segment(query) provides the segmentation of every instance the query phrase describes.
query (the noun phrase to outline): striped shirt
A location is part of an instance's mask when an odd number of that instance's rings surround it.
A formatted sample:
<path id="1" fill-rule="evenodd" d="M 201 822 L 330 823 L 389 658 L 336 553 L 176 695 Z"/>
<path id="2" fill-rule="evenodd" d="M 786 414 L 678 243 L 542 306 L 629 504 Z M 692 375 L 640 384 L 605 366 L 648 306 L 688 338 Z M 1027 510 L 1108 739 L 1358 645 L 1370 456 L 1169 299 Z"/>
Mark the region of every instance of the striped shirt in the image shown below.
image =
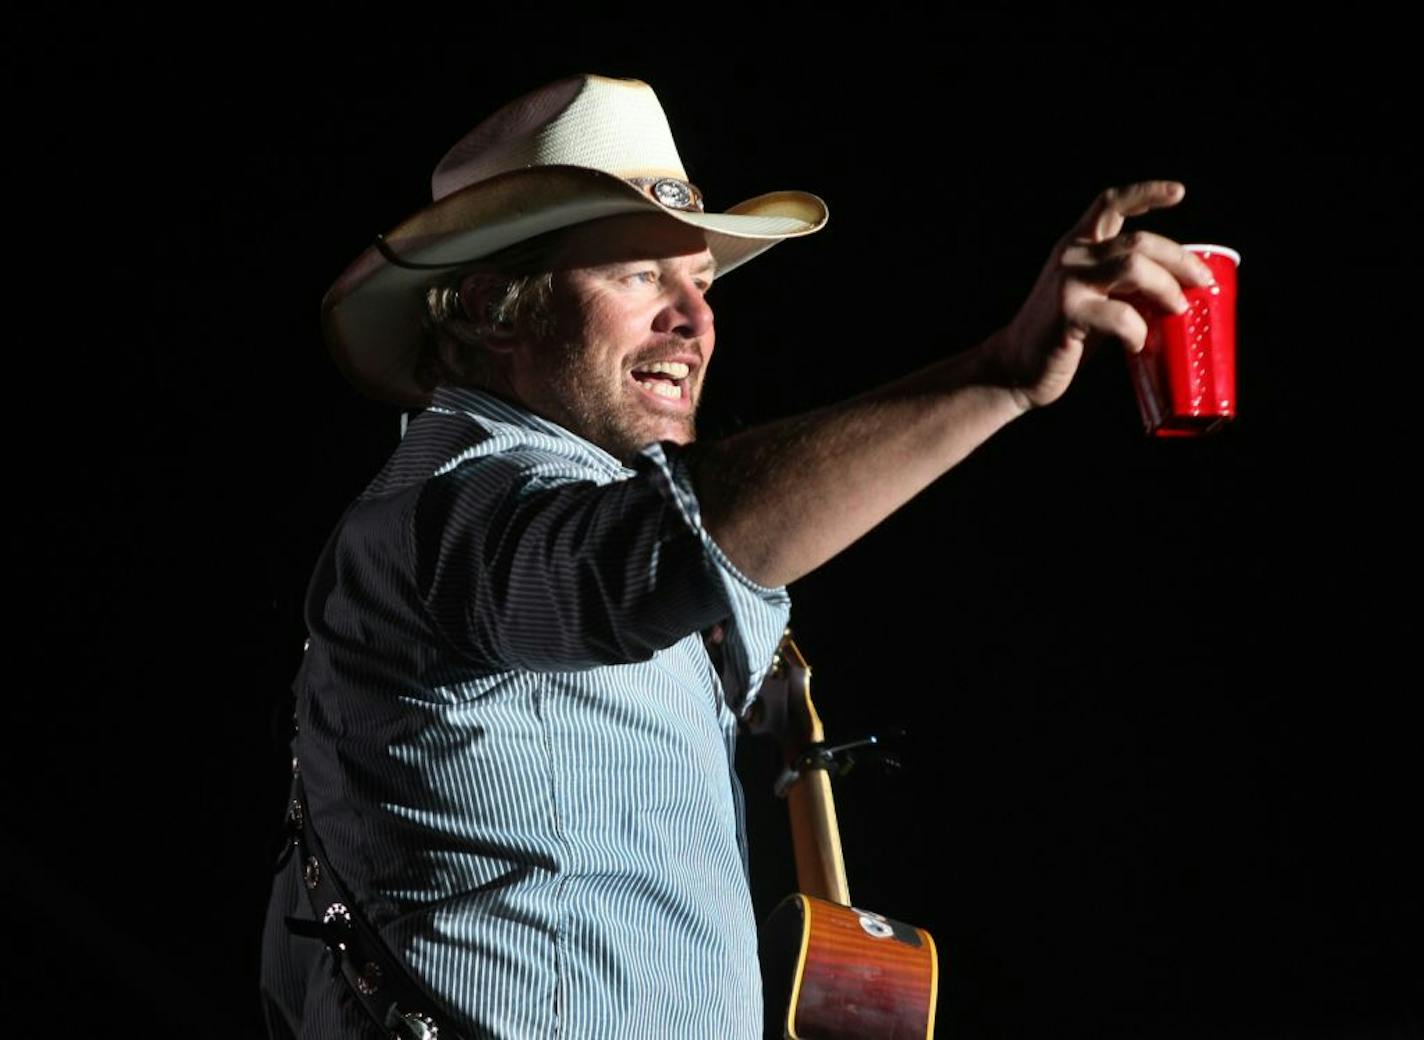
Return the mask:
<path id="1" fill-rule="evenodd" d="M 740 574 L 703 529 L 685 462 L 674 444 L 650 444 L 626 467 L 600 448 L 547 421 L 480 391 L 442 387 L 381 473 L 343 516 L 317 567 L 306 607 L 311 640 L 298 679 L 298 750 L 312 817 L 332 865 L 388 944 L 473 1035 L 506 1038 L 755 1038 L 762 1027 L 756 929 L 749 893 L 741 790 L 733 768 L 737 719 L 753 698 L 789 616 L 787 592 L 760 586 Z M 721 621 L 727 630 L 719 673 L 700 632 Z"/>

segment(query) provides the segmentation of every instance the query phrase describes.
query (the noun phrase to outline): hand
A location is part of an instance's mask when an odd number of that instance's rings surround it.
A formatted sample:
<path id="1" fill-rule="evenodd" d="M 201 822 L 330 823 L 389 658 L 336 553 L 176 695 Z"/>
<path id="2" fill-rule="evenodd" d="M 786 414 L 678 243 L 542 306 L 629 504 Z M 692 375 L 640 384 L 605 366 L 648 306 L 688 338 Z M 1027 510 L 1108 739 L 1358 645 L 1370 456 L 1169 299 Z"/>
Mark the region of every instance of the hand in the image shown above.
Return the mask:
<path id="1" fill-rule="evenodd" d="M 1146 231 L 1121 234 L 1126 218 L 1178 204 L 1185 195 L 1185 186 L 1176 181 L 1148 181 L 1102 192 L 1073 229 L 1058 242 L 1022 308 L 1010 324 L 986 344 L 1000 377 L 1007 381 L 1023 411 L 1053 402 L 1068 388 L 1086 350 L 1106 338 L 1119 339 L 1130 352 L 1140 352 L 1145 342 L 1148 325 L 1141 312 L 1154 307 L 1180 314 L 1187 306 L 1183 288 L 1212 284 L 1212 276 L 1207 265 L 1176 242 Z"/>

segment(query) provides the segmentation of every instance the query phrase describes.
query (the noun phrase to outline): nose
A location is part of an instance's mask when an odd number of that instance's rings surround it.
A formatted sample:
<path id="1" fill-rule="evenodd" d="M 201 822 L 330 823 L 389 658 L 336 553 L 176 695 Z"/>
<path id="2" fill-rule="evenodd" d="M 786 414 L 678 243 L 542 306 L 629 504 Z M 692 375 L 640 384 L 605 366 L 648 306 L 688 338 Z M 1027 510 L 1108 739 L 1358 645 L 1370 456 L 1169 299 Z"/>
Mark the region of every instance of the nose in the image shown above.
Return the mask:
<path id="1" fill-rule="evenodd" d="M 710 336 L 714 326 L 713 312 L 702 292 L 691 278 L 682 278 L 670 283 L 665 305 L 654 321 L 654 332 L 669 332 L 687 338 L 700 338 Z"/>

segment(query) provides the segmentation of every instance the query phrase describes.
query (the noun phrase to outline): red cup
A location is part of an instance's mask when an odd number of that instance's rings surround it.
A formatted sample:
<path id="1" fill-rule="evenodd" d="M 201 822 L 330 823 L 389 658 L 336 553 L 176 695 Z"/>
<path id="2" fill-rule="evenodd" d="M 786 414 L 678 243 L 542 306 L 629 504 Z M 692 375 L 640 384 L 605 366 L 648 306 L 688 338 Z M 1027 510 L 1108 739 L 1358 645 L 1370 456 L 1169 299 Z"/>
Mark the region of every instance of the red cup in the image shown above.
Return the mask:
<path id="1" fill-rule="evenodd" d="M 1189 306 L 1182 315 L 1155 313 L 1148 315 L 1148 335 L 1142 352 L 1128 355 L 1129 370 L 1146 432 L 1157 437 L 1197 436 L 1216 430 L 1236 415 L 1235 361 L 1237 273 L 1241 255 L 1229 247 L 1197 244 L 1184 246 L 1209 265 L 1217 285 L 1183 289 Z"/>

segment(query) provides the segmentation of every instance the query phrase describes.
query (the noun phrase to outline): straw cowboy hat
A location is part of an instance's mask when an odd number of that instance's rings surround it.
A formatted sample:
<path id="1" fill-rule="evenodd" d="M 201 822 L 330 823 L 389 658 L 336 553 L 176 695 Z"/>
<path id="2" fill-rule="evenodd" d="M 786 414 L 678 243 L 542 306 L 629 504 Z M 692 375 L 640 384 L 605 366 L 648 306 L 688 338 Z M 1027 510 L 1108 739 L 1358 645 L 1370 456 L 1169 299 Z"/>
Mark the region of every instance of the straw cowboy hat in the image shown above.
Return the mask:
<path id="1" fill-rule="evenodd" d="M 722 213 L 704 213 L 701 192 L 688 182 L 665 115 L 652 89 L 641 81 L 583 75 L 553 83 L 506 105 L 475 128 L 448 152 L 433 173 L 433 203 L 381 237 L 349 266 L 322 299 L 323 330 L 339 367 L 364 392 L 396 403 L 418 405 L 429 397 L 413 376 L 425 334 L 426 288 L 463 266 L 519 242 L 559 228 L 618 214 L 659 212 L 703 230 L 719 277 L 786 238 L 812 233 L 825 225 L 828 210 L 820 198 L 804 192 L 778 191 L 741 202 Z"/>

